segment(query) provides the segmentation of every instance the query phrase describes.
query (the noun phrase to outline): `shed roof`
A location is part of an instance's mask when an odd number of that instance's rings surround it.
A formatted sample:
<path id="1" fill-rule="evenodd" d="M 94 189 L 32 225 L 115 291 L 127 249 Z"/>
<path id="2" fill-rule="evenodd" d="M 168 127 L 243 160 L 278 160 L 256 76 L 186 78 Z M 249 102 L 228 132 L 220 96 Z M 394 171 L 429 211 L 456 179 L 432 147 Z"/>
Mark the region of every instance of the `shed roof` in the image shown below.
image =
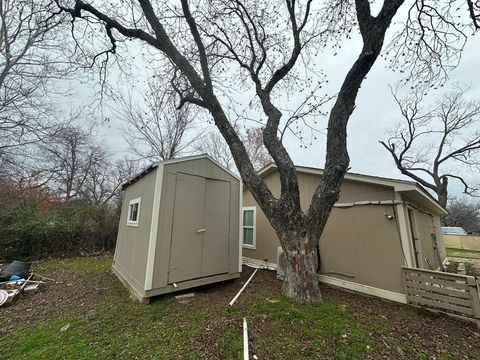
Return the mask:
<path id="1" fill-rule="evenodd" d="M 384 177 L 347 172 L 345 179 L 349 180 L 384 186 L 393 187 L 395 192 L 403 193 L 412 198 L 421 205 L 438 214 L 446 216 L 447 212 L 433 196 L 429 194 L 425 188 L 418 183 L 413 181 L 404 180 Z M 296 166 L 295 165 L 297 172 L 314 174 L 319 175 L 323 174 L 324 170 L 319 168 L 300 166 Z M 270 163 L 260 170 L 258 173 L 260 177 L 264 177 L 276 171 L 277 167 L 275 163 Z"/>
<path id="2" fill-rule="evenodd" d="M 240 181 L 242 180 L 235 174 L 228 169 L 223 166 L 217 161 L 207 154 L 201 154 L 199 155 L 195 155 L 179 158 L 155 162 L 151 164 L 144 169 L 136 175 L 123 184 L 122 185 L 122 189 L 124 189 L 128 186 L 137 181 L 152 171 L 160 165 L 165 165 L 175 163 L 195 160 L 202 159 L 207 159 L 212 162 L 233 177 Z"/>

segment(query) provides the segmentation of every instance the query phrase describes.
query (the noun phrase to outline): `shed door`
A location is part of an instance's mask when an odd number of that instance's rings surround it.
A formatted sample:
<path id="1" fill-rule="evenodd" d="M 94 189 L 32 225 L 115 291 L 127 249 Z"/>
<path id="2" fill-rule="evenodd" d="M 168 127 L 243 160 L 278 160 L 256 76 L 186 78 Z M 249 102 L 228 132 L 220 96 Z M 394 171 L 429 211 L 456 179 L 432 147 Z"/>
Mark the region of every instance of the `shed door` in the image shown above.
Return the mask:
<path id="1" fill-rule="evenodd" d="M 204 223 L 205 178 L 201 177 L 178 173 L 176 184 L 173 222 L 172 227 L 172 232 L 169 277 L 169 283 L 178 282 L 194 278 L 200 277 L 202 270 L 202 246 Z"/>
<path id="2" fill-rule="evenodd" d="M 228 272 L 229 237 L 230 209 L 230 182 L 211 179 L 206 179 L 205 204 L 205 225 L 206 231 L 204 232 L 202 258 L 202 276 L 206 276 Z"/>

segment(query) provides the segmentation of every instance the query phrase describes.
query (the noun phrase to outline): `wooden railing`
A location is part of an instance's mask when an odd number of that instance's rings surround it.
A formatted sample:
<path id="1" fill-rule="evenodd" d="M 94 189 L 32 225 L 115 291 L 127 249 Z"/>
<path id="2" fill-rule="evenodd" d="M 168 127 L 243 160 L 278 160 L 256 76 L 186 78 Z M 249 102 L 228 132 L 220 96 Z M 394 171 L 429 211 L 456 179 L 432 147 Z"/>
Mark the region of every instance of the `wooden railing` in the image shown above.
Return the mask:
<path id="1" fill-rule="evenodd" d="M 480 319 L 480 299 L 477 281 L 473 276 L 462 275 L 414 268 L 403 267 L 403 279 L 408 302 L 414 305 L 430 308 L 448 313 L 453 315 L 476 320 Z"/>

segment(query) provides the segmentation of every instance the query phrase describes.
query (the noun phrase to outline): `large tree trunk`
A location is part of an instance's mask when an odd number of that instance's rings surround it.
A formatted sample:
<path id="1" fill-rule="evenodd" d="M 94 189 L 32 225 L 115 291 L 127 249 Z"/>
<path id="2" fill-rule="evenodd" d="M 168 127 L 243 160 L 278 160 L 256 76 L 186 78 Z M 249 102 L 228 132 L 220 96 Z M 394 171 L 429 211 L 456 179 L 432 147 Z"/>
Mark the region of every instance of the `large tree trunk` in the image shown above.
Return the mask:
<path id="1" fill-rule="evenodd" d="M 287 264 L 285 270 L 285 280 L 283 283 L 283 290 L 286 296 L 293 299 L 301 303 L 317 303 L 322 301 L 317 274 L 318 266 L 318 254 L 316 246 L 312 247 L 308 246 L 304 239 L 298 240 L 291 240 L 290 243 L 295 243 L 300 250 L 289 250 L 285 251 L 285 255 Z"/>
<path id="2" fill-rule="evenodd" d="M 438 201 L 443 208 L 445 209 L 447 208 L 448 196 L 448 179 L 449 178 L 446 177 L 442 178 L 442 181 L 437 181 L 437 197 Z"/>
<path id="3" fill-rule="evenodd" d="M 447 205 L 448 194 L 446 190 L 438 193 L 438 201 L 442 207 L 446 209 Z"/>
<path id="4" fill-rule="evenodd" d="M 445 209 L 447 209 L 448 196 L 448 192 L 447 185 L 443 186 L 440 186 L 437 192 L 437 199 L 441 206 Z M 445 217 L 444 215 L 441 219 L 442 225 L 444 226 L 448 226 L 445 221 Z"/>
<path id="5" fill-rule="evenodd" d="M 285 279 L 283 285 L 283 290 L 286 296 L 300 303 L 317 303 L 322 301 L 317 275 L 319 268 L 319 259 L 318 246 L 319 236 L 313 235 L 308 230 L 308 226 L 303 215 L 290 214 L 285 216 L 283 212 L 277 213 L 278 218 L 273 223 L 275 229 L 283 249 L 286 261 L 285 272 Z"/>

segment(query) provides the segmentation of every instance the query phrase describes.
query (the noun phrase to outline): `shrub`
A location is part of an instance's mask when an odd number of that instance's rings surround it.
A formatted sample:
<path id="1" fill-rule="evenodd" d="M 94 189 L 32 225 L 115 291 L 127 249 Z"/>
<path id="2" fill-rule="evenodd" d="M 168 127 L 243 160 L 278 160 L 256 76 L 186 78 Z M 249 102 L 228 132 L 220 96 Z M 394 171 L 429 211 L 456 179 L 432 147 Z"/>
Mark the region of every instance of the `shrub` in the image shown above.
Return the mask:
<path id="1" fill-rule="evenodd" d="M 471 262 L 465 261 L 464 264 L 466 274 L 469 275 L 475 276 L 477 272 L 473 263 Z"/>
<path id="2" fill-rule="evenodd" d="M 446 271 L 452 273 L 456 273 L 459 265 L 459 262 L 454 260 L 447 260 L 449 261 L 445 264 L 446 266 Z"/>
<path id="3" fill-rule="evenodd" d="M 108 206 L 104 206 L 77 204 L 51 204 L 46 211 L 34 202 L 18 207 L 4 211 L 0 213 L 0 259 L 33 259 L 51 256 L 69 256 L 93 253 L 101 251 L 109 251 L 114 248 L 117 234 L 119 217 L 119 210 Z"/>

